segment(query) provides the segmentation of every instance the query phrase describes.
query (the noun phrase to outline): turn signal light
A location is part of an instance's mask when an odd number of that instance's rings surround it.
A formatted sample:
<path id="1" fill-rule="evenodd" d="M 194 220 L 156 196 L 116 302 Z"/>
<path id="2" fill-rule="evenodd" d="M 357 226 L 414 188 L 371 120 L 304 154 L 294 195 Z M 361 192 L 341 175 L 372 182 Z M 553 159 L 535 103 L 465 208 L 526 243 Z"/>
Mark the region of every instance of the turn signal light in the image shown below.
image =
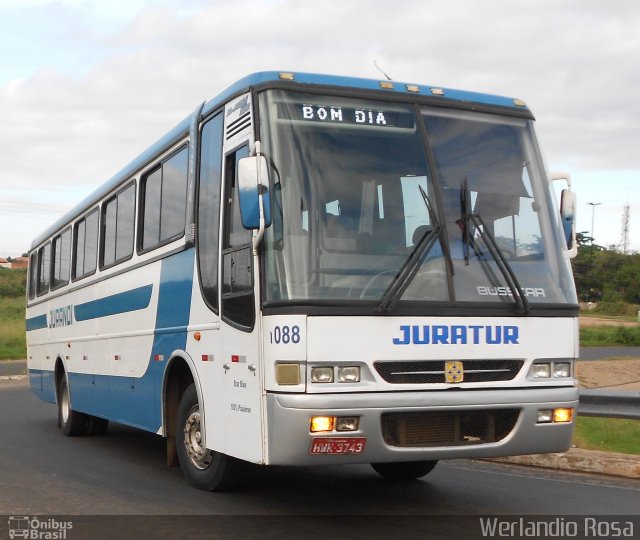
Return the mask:
<path id="1" fill-rule="evenodd" d="M 556 408 L 553 412 L 553 423 L 568 423 L 572 421 L 573 417 L 573 408 Z"/>
<path id="2" fill-rule="evenodd" d="M 334 424 L 334 417 L 321 416 L 312 416 L 310 424 L 310 430 L 312 433 L 323 432 L 328 432 L 333 430 Z"/>

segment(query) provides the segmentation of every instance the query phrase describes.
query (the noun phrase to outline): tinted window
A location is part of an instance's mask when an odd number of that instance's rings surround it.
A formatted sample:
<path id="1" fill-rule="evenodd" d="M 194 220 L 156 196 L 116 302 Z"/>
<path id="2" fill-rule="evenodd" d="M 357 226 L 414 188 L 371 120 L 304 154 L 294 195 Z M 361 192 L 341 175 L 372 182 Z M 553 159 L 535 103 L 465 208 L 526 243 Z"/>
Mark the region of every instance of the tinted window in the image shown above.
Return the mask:
<path id="1" fill-rule="evenodd" d="M 185 148 L 163 163 L 143 180 L 143 216 L 142 249 L 147 250 L 181 236 L 184 232 L 188 173 L 188 150 Z"/>
<path id="2" fill-rule="evenodd" d="M 38 275 L 37 294 L 40 295 L 44 294 L 49 291 L 51 268 L 51 244 L 47 243 L 44 247 L 40 248 L 38 252 Z"/>
<path id="3" fill-rule="evenodd" d="M 122 261 L 130 257 L 133 252 L 134 218 L 135 202 L 135 190 L 134 183 L 130 185 L 105 204 L 103 210 L 103 247 L 102 264 L 106 267 Z"/>
<path id="4" fill-rule="evenodd" d="M 225 248 L 229 248 L 241 246 L 251 242 L 252 231 L 245 229 L 242 224 L 236 184 L 238 161 L 243 158 L 249 156 L 249 150 L 247 146 L 243 146 L 233 154 L 227 157 L 227 184 L 225 196 L 226 198 L 226 217 L 227 229 L 225 237 Z"/>
<path id="5" fill-rule="evenodd" d="M 198 238 L 198 256 L 200 276 L 204 297 L 210 307 L 217 312 L 218 300 L 218 266 L 220 191 L 221 180 L 223 115 L 219 114 L 204 125 L 202 133 L 197 226 Z"/>
<path id="6" fill-rule="evenodd" d="M 71 230 L 69 229 L 53 239 L 53 261 L 52 265 L 53 271 L 52 283 L 51 285 L 53 289 L 69 284 L 70 274 L 71 240 Z"/>
<path id="7" fill-rule="evenodd" d="M 31 253 L 29 264 L 29 299 L 34 299 L 36 294 L 37 284 L 38 267 L 37 262 L 37 252 Z"/>

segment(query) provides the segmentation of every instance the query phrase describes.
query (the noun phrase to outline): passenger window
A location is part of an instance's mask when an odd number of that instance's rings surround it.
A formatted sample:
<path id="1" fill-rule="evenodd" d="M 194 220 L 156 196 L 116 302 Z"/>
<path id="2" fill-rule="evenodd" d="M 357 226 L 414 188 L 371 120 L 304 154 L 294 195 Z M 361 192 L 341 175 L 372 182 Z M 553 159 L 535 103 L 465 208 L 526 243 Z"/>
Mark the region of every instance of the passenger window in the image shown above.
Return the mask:
<path id="1" fill-rule="evenodd" d="M 180 237 L 184 234 L 188 175 L 188 149 L 184 148 L 165 161 L 156 169 L 143 179 L 142 196 L 143 215 L 142 222 L 143 227 L 141 249 L 146 251 Z"/>
<path id="2" fill-rule="evenodd" d="M 132 183 L 103 206 L 103 242 L 102 267 L 108 267 L 130 258 L 133 252 L 134 219 L 135 201 L 135 185 Z"/>
<path id="3" fill-rule="evenodd" d="M 32 300 L 35 298 L 36 294 L 38 278 L 37 252 L 33 252 L 30 256 L 29 267 L 29 291 L 28 295 L 30 300 Z"/>
<path id="4" fill-rule="evenodd" d="M 51 244 L 49 241 L 46 245 L 39 249 L 38 254 L 38 274 L 37 295 L 39 296 L 48 292 L 50 286 L 51 264 Z"/>
<path id="5" fill-rule="evenodd" d="M 98 228 L 99 214 L 97 208 L 85 218 L 78 221 L 75 226 L 74 263 L 73 278 L 76 279 L 89 275 L 95 272 L 97 264 Z"/>
<path id="6" fill-rule="evenodd" d="M 52 250 L 53 260 L 52 264 L 53 272 L 51 288 L 55 289 L 68 284 L 70 279 L 71 238 L 71 229 L 68 229 L 60 235 L 53 239 L 53 246 Z"/>

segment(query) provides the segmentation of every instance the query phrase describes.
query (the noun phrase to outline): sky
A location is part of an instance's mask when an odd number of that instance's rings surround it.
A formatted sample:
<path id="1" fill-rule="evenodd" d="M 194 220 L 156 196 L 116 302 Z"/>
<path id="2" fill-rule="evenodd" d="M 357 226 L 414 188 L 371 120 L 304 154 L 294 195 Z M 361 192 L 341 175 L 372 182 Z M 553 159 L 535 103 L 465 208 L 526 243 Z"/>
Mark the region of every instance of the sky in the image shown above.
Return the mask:
<path id="1" fill-rule="evenodd" d="M 321 2 L 275 0 L 0 0 L 0 256 L 19 256 L 30 248 L 32 239 L 118 171 L 203 102 L 248 73 L 265 70 L 302 71 L 382 79 L 374 61 L 395 80 L 523 98 L 536 116 L 536 129 L 549 172 L 568 172 L 578 199 L 577 230 L 593 236 L 597 245 L 621 247 L 624 205 L 629 205 L 628 250 L 640 252 L 640 2 L 625 0 L 401 0 L 325 0 Z"/>

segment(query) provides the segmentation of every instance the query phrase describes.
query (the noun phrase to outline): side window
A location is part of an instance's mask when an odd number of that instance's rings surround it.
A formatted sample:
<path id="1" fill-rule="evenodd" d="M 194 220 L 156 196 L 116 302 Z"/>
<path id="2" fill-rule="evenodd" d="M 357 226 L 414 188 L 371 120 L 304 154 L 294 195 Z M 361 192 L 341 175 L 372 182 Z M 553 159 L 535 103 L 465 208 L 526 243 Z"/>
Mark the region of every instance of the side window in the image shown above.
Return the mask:
<path id="1" fill-rule="evenodd" d="M 223 114 L 219 114 L 204 125 L 201 137 L 201 146 L 197 225 L 196 229 L 198 236 L 197 240 L 199 272 L 204 298 L 211 309 L 218 313 L 218 261 L 219 239 L 220 196 L 222 165 Z"/>
<path id="2" fill-rule="evenodd" d="M 244 228 L 242 224 L 236 184 L 238 161 L 244 157 L 249 157 L 249 150 L 248 146 L 243 146 L 234 153 L 227 157 L 226 167 L 225 212 L 225 238 L 224 249 L 242 246 L 251 242 L 252 232 Z"/>
<path id="3" fill-rule="evenodd" d="M 142 228 L 141 249 L 145 251 L 177 238 L 184 234 L 188 175 L 188 149 L 184 148 L 162 163 L 159 167 L 143 178 L 142 187 Z"/>
<path id="4" fill-rule="evenodd" d="M 53 257 L 52 267 L 53 271 L 51 288 L 55 289 L 68 284 L 70 279 L 71 236 L 71 229 L 68 229 L 53 239 L 52 255 Z"/>
<path id="5" fill-rule="evenodd" d="M 241 158 L 249 155 L 248 147 L 244 146 L 226 157 L 225 174 L 225 185 L 223 250 L 222 277 L 223 288 L 222 295 L 222 314 L 224 319 L 245 330 L 250 330 L 254 327 L 255 317 L 251 245 L 252 231 L 247 230 L 242 226 L 236 183 L 238 162 Z"/>
<path id="6" fill-rule="evenodd" d="M 76 279 L 89 275 L 95 272 L 97 264 L 98 232 L 99 213 L 97 208 L 84 218 L 78 221 L 75 226 L 74 261 L 73 274 L 73 278 Z"/>
<path id="7" fill-rule="evenodd" d="M 28 296 L 30 300 L 35 299 L 38 280 L 37 252 L 33 252 L 30 256 L 29 263 L 29 291 Z"/>
<path id="8" fill-rule="evenodd" d="M 51 243 L 49 242 L 38 250 L 38 272 L 37 295 L 39 296 L 48 292 L 50 286 L 51 264 Z"/>
<path id="9" fill-rule="evenodd" d="M 135 195 L 135 183 L 131 184 L 103 205 L 103 238 L 102 267 L 108 267 L 130 258 L 133 252 Z"/>

